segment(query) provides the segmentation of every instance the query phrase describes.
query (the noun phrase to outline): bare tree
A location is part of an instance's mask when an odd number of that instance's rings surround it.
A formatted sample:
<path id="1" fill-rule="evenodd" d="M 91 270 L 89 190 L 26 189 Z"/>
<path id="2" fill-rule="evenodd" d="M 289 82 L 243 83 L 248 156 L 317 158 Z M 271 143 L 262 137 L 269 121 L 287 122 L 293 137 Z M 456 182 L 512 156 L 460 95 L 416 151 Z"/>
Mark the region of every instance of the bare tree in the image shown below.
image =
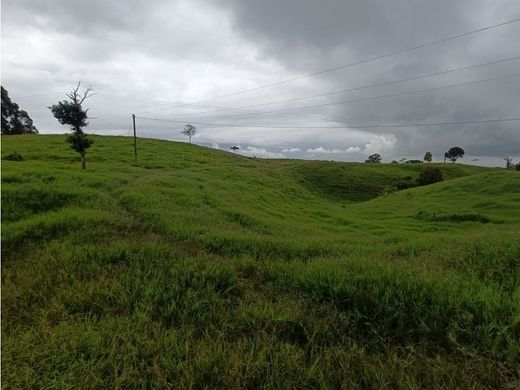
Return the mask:
<path id="1" fill-rule="evenodd" d="M 188 136 L 189 138 L 189 143 L 191 143 L 191 138 L 196 134 L 197 130 L 196 126 L 190 124 L 186 124 L 185 128 L 181 131 L 181 133 Z"/>
<path id="2" fill-rule="evenodd" d="M 512 168 L 513 166 L 513 159 L 511 157 L 507 156 L 503 157 L 503 158 L 506 162 L 506 169 Z"/>

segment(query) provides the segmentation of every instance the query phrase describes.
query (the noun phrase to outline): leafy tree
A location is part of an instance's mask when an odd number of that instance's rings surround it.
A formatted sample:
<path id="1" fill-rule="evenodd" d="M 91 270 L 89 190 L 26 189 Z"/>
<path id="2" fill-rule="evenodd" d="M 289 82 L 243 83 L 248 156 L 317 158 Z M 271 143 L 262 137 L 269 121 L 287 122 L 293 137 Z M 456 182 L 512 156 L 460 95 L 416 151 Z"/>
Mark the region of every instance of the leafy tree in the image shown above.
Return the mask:
<path id="1" fill-rule="evenodd" d="M 240 149 L 238 146 L 234 145 L 231 147 L 229 148 L 234 152 L 235 152 Z"/>
<path id="2" fill-rule="evenodd" d="M 455 163 L 455 162 L 458 158 L 462 158 L 464 156 L 465 152 L 461 147 L 456 146 L 451 148 L 450 148 L 446 154 L 445 152 L 445 159 L 447 158 L 453 162 L 451 163 Z"/>
<path id="3" fill-rule="evenodd" d="M 431 162 L 432 160 L 432 153 L 429 151 L 427 151 L 425 155 L 423 160 L 427 162 Z"/>
<path id="4" fill-rule="evenodd" d="M 381 154 L 376 153 L 371 155 L 370 155 L 366 161 L 365 159 L 365 163 L 381 163 L 382 159 L 380 155 Z"/>
<path id="5" fill-rule="evenodd" d="M 443 181 L 442 171 L 437 167 L 428 166 L 420 172 L 419 177 L 417 180 L 417 184 L 421 186 L 432 184 L 438 182 Z"/>
<path id="6" fill-rule="evenodd" d="M 1 134 L 4 135 L 27 134 L 38 134 L 38 132 L 27 112 L 19 109 L 19 107 L 16 103 L 12 102 L 8 95 L 8 91 L 2 85 L 1 90 Z"/>
<path id="7" fill-rule="evenodd" d="M 181 133 L 188 136 L 189 138 L 189 143 L 191 143 L 191 138 L 196 134 L 197 130 L 196 126 L 190 124 L 186 124 L 185 128 L 181 131 Z"/>
<path id="8" fill-rule="evenodd" d="M 83 132 L 83 128 L 88 125 L 87 116 L 88 109 L 84 110 L 82 107 L 83 102 L 89 97 L 92 90 L 90 87 L 84 90 L 83 93 L 80 93 L 80 81 L 74 90 L 70 93 L 66 94 L 69 99 L 57 103 L 48 108 L 51 110 L 54 116 L 61 124 L 70 126 L 72 130 L 72 134 L 67 138 L 67 142 L 71 144 L 71 148 L 80 154 L 82 165 L 82 169 L 86 169 L 86 159 L 85 155 L 87 150 L 94 142 Z"/>

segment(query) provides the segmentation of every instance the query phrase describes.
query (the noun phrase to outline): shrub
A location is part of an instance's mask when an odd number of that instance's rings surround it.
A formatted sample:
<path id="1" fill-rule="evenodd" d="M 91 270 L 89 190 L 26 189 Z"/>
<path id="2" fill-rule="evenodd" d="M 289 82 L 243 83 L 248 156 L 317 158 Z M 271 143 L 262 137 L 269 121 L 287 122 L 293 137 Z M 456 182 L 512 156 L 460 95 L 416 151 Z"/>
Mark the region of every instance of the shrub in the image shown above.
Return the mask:
<path id="1" fill-rule="evenodd" d="M 413 187 L 413 184 L 409 182 L 398 182 L 397 185 L 397 190 L 402 190 L 407 189 Z"/>
<path id="2" fill-rule="evenodd" d="M 441 170 L 437 167 L 427 167 L 420 172 L 419 177 L 417 180 L 417 184 L 422 186 L 432 184 L 438 182 L 443 181 L 443 178 Z"/>
<path id="3" fill-rule="evenodd" d="M 5 160 L 14 161 L 22 161 L 23 159 L 23 157 L 19 154 L 15 152 L 12 152 L 4 158 Z"/>

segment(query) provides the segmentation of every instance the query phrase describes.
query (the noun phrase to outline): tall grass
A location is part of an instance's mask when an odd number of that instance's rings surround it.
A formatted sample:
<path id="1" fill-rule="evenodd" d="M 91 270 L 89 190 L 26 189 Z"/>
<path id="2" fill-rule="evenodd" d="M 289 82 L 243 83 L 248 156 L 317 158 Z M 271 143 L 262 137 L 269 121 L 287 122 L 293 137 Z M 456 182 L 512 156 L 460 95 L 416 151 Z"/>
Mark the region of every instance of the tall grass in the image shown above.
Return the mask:
<path id="1" fill-rule="evenodd" d="M 510 172 L 454 164 L 439 165 L 446 180 L 430 186 L 397 191 L 398 182 L 419 175 L 415 165 L 373 165 L 279 160 L 254 160 L 192 145 L 140 139 L 140 165 L 134 167 L 131 143 L 123 137 L 96 137 L 87 172 L 80 170 L 75 154 L 67 148 L 63 136 L 4 136 L 2 155 L 17 150 L 25 160 L 2 162 L 2 349 L 3 385 L 7 388 L 502 388 L 520 387 L 520 250 L 517 233 L 520 223 L 520 175 Z M 477 215 L 490 221 L 484 224 L 479 218 L 449 218 L 453 215 Z"/>

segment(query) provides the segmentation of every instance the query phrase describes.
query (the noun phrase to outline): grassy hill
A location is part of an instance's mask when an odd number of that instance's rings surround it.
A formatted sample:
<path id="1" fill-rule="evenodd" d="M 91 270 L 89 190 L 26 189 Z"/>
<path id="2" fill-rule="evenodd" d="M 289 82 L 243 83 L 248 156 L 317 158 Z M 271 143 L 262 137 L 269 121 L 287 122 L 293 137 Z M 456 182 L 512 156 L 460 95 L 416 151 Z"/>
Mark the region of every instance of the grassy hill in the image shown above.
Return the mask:
<path id="1" fill-rule="evenodd" d="M 2 160 L 2 371 L 5 388 L 45 387 L 84 388 L 137 387 L 184 388 L 447 387 L 519 387 L 520 339 L 520 176 L 517 172 L 455 164 L 440 164 L 445 182 L 396 192 L 399 183 L 415 181 L 422 165 L 377 165 L 289 160 L 256 160 L 189 144 L 139 139 L 139 166 L 133 166 L 132 140 L 124 137 L 95 137 L 86 172 L 81 170 L 77 155 L 67 147 L 64 136 L 15 136 L 2 138 L 2 157 L 15 151 L 25 158 L 20 162 Z"/>

